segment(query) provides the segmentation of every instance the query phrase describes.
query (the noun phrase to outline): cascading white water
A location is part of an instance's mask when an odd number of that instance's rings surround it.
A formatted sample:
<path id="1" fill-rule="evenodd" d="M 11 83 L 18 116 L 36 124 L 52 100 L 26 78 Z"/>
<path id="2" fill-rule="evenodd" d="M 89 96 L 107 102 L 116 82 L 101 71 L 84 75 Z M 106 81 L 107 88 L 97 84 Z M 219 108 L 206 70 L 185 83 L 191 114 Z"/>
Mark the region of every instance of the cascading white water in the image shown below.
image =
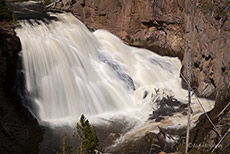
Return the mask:
<path id="1" fill-rule="evenodd" d="M 40 121 L 51 121 L 72 117 L 79 117 L 82 113 L 92 115 L 113 111 L 120 111 L 132 108 L 143 108 L 147 102 L 151 102 L 152 96 L 154 92 L 154 88 L 161 89 L 186 101 L 186 96 L 187 92 L 181 88 L 179 75 L 181 64 L 177 58 L 161 57 L 145 49 L 140 49 L 126 45 L 118 38 L 105 30 L 98 30 L 92 33 L 78 20 L 70 14 L 65 13 L 55 15 L 59 20 L 48 25 L 42 22 L 37 24 L 38 21 L 21 21 L 22 27 L 16 30 L 21 40 L 22 46 L 23 64 L 26 76 L 26 87 L 35 103 L 33 109 Z M 206 103 L 205 108 L 209 110 L 213 107 L 213 103 Z M 151 111 L 151 107 L 148 109 L 144 109 L 148 116 Z"/>

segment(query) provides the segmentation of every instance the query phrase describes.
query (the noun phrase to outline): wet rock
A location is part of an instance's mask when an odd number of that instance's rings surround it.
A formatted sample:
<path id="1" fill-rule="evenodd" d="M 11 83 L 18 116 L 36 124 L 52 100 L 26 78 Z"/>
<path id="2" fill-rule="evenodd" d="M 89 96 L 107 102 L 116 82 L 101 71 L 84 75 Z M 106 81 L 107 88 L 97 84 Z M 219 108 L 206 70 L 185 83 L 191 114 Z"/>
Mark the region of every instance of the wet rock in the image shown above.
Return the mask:
<path id="1" fill-rule="evenodd" d="M 27 20 L 31 19 L 36 20 L 41 20 L 46 23 L 50 22 L 50 20 L 57 20 L 57 18 L 48 14 L 47 14 L 46 10 L 41 2 L 37 1 L 25 1 L 21 2 L 7 2 L 7 5 L 10 11 L 11 10 L 17 17 L 17 19 L 22 20 Z M 39 25 L 39 22 L 38 23 Z"/>
<path id="2" fill-rule="evenodd" d="M 23 106 L 22 99 L 19 95 L 14 89 L 16 81 L 16 72 L 20 64 L 18 53 L 20 52 L 21 48 L 20 40 L 16 35 L 13 28 L 4 29 L 0 28 L 0 89 L 0 148 L 1 153 L 13 154 L 16 153 L 20 154 L 33 153 L 38 153 L 38 149 L 39 143 L 42 139 L 42 131 L 37 121 L 31 114 L 25 106 Z"/>
<path id="3" fill-rule="evenodd" d="M 145 137 L 146 142 L 153 143 L 157 143 L 157 135 L 155 133 L 149 132 L 145 132 L 144 139 Z"/>
<path id="4" fill-rule="evenodd" d="M 110 133 L 109 138 L 110 136 L 111 140 L 114 140 L 120 137 L 120 134 L 118 133 Z"/>
<path id="5" fill-rule="evenodd" d="M 156 109 L 155 107 L 154 110 L 150 115 L 149 120 L 155 120 L 155 122 L 159 122 L 165 118 L 163 117 L 169 116 L 173 116 L 175 113 L 182 112 L 182 113 L 186 111 L 187 105 L 182 103 L 176 99 L 171 96 L 166 96 L 168 97 L 159 98 L 155 101 L 156 105 Z"/>
<path id="6" fill-rule="evenodd" d="M 163 120 L 165 119 L 163 117 L 159 117 L 155 119 L 155 122 L 161 122 L 159 121 Z"/>
<path id="7" fill-rule="evenodd" d="M 199 96 L 206 97 L 207 98 L 212 96 L 215 92 L 215 88 L 213 84 L 211 83 L 209 83 L 201 82 L 198 87 L 197 91 L 199 95 Z"/>

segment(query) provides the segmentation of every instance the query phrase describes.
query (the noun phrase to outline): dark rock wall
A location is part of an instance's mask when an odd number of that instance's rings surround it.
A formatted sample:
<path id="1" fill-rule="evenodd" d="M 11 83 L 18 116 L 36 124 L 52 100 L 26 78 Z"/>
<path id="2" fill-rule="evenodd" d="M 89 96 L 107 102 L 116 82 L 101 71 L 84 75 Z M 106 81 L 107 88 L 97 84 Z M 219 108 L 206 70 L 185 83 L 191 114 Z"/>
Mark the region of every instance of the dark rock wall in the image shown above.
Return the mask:
<path id="1" fill-rule="evenodd" d="M 0 28 L 0 153 L 8 154 L 12 153 L 13 154 L 17 153 L 18 154 L 27 154 L 38 153 L 38 145 L 42 138 L 42 131 L 38 124 L 36 119 L 34 119 L 28 109 L 23 106 L 22 99 L 16 91 L 14 91 L 14 88 L 16 80 L 16 74 L 19 61 L 19 57 L 18 54 L 21 50 L 21 46 L 19 38 L 15 34 L 13 28 L 8 28 L 7 30 Z"/>

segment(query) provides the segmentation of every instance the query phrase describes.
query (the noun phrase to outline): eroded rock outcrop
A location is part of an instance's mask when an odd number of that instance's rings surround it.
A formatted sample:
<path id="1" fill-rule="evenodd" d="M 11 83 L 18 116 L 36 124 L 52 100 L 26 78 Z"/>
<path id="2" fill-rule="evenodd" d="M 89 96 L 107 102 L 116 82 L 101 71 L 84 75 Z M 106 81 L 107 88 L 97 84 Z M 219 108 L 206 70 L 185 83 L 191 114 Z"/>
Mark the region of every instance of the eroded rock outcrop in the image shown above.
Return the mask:
<path id="1" fill-rule="evenodd" d="M 183 29 L 184 20 L 183 11 L 184 2 L 177 0 L 158 0 L 154 1 L 128 0 L 109 0 L 105 1 L 101 0 L 91 0 L 87 1 L 83 0 L 72 1 L 68 0 L 63 0 L 62 2 L 58 3 L 55 7 L 59 9 L 70 11 L 79 19 L 85 23 L 90 29 L 104 29 L 108 30 L 122 39 L 129 44 L 134 46 L 147 48 L 152 50 L 162 55 L 176 56 L 183 57 L 183 48 L 184 44 L 183 37 L 184 36 Z"/>
<path id="2" fill-rule="evenodd" d="M 230 18 L 229 6 L 230 8 L 230 3 L 226 0 L 219 1 L 215 2 L 208 1 L 204 1 L 198 0 L 196 6 L 194 17 L 194 21 L 195 27 L 193 32 L 193 36 L 192 43 L 193 41 L 192 68 L 192 75 L 193 87 L 197 88 L 198 95 L 215 99 L 216 97 L 216 104 L 229 97 L 230 79 L 230 33 L 229 28 Z M 187 30 L 186 37 L 190 38 L 190 29 L 188 26 Z M 186 62 L 184 57 L 183 63 L 185 67 Z M 187 74 L 184 68 L 183 74 Z M 187 18 L 189 18 L 189 14 L 186 13 Z M 191 19 L 188 19 L 190 23 Z"/>
<path id="3" fill-rule="evenodd" d="M 16 74 L 19 61 L 18 53 L 20 52 L 21 48 L 20 40 L 16 35 L 12 27 L 6 29 L 0 28 L 0 149 L 1 153 L 14 154 L 16 153 L 21 154 L 34 153 L 38 153 L 38 145 L 42 138 L 42 133 L 41 129 L 38 125 L 37 121 L 31 114 L 27 109 L 27 108 L 23 106 L 22 99 L 19 95 L 14 88 L 16 80 Z"/>

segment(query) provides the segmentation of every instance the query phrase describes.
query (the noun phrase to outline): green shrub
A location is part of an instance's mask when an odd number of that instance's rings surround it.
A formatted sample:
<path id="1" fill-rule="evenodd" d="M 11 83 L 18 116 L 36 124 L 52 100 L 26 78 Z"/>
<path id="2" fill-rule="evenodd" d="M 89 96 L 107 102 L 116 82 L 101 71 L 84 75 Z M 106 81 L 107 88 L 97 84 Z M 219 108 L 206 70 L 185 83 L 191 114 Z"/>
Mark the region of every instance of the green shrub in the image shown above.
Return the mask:
<path id="1" fill-rule="evenodd" d="M 12 22 L 15 23 L 17 22 L 17 17 L 13 12 L 12 14 Z"/>
<path id="2" fill-rule="evenodd" d="M 11 14 L 8 10 L 8 9 L 6 5 L 6 1 L 4 0 L 0 0 L 0 21 L 11 19 Z"/>
<path id="3" fill-rule="evenodd" d="M 122 3 L 121 0 L 116 1 L 118 2 L 117 5 L 118 3 L 118 7 L 122 7 Z"/>
<path id="4" fill-rule="evenodd" d="M 64 5 L 62 1 L 61 6 L 62 8 Z"/>
<path id="5" fill-rule="evenodd" d="M 203 6 L 203 9 L 206 11 L 211 11 L 212 10 L 212 6 L 209 4 L 207 4 Z"/>
<path id="6" fill-rule="evenodd" d="M 49 5 L 51 2 L 51 0 L 45 0 L 44 4 L 47 5 Z"/>
<path id="7" fill-rule="evenodd" d="M 223 7 L 218 7 L 215 12 L 218 13 L 216 14 L 222 17 L 226 15 L 225 8 Z"/>

